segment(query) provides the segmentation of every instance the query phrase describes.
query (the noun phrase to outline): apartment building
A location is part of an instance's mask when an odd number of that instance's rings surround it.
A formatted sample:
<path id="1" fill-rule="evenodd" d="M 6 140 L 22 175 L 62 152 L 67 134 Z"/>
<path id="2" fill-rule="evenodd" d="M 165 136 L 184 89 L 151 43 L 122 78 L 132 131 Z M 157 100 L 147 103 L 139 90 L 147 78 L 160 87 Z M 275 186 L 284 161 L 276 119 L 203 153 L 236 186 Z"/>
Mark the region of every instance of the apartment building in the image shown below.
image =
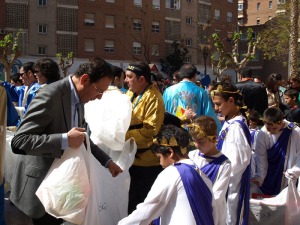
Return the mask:
<path id="1" fill-rule="evenodd" d="M 20 43 L 23 55 L 29 57 L 55 57 L 57 52 L 61 52 L 65 55 L 72 50 L 76 58 L 89 58 L 93 56 L 98 56 L 108 60 L 126 61 L 139 60 L 150 62 L 159 62 L 159 58 L 164 58 L 173 51 L 172 46 L 173 41 L 177 41 L 188 48 L 189 53 L 185 60 L 194 64 L 203 65 L 203 57 L 199 52 L 199 45 L 206 42 L 206 38 L 215 32 L 219 32 L 222 37 L 227 39 L 230 46 L 230 35 L 236 27 L 237 19 L 237 0 L 220 1 L 216 0 L 0 0 L 0 30 L 4 34 L 8 32 L 17 33 L 21 28 L 21 38 Z"/>
<path id="2" fill-rule="evenodd" d="M 246 52 L 247 47 L 245 42 L 246 38 L 246 31 L 250 26 L 253 30 L 253 38 L 255 39 L 259 33 L 263 31 L 266 23 L 280 13 L 284 13 L 286 0 L 258 0 L 254 1 L 246 0 L 238 0 L 238 21 L 239 29 L 243 32 L 243 36 L 241 40 L 240 51 L 240 55 Z M 265 81 L 269 74 L 274 73 L 278 73 L 282 74 L 283 78 L 287 79 L 288 72 L 288 68 L 283 66 L 282 62 L 279 62 L 275 60 L 265 60 L 263 57 L 263 52 L 258 49 L 254 59 L 247 65 L 253 70 L 255 75 L 261 76 Z"/>

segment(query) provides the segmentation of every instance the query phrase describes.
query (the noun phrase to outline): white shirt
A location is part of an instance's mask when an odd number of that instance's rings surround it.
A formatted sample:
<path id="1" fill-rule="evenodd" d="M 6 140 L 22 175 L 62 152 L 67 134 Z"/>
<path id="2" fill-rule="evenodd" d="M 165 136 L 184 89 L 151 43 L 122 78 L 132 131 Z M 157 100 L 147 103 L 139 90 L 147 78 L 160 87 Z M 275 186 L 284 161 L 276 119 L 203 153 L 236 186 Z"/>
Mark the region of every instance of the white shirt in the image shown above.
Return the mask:
<path id="1" fill-rule="evenodd" d="M 213 194 L 215 201 L 215 209 L 217 209 L 213 212 L 214 220 L 215 225 L 225 225 L 226 223 L 226 195 L 229 183 L 230 176 L 231 170 L 231 164 L 229 160 L 227 158 L 220 166 L 215 180 L 213 184 Z M 195 150 L 188 153 L 191 160 L 193 160 L 196 165 L 197 165 L 199 169 L 206 165 L 214 159 L 201 157 L 199 154 L 199 150 Z M 224 155 L 220 152 L 217 154 L 211 156 L 216 158 L 222 156 L 220 155 Z"/>
<path id="2" fill-rule="evenodd" d="M 160 225 L 197 225 L 192 211 L 179 173 L 175 166 L 171 165 L 166 168 L 159 174 L 147 196 L 144 202 L 139 204 L 136 210 L 132 212 L 129 216 L 121 220 L 117 225 L 148 225 L 155 219 L 159 217 L 161 218 Z M 200 175 L 210 190 L 212 190 L 212 186 L 211 181 L 207 178 L 205 174 L 200 171 Z M 180 161 L 182 163 L 193 165 L 195 164 L 189 159 L 185 159 Z"/>

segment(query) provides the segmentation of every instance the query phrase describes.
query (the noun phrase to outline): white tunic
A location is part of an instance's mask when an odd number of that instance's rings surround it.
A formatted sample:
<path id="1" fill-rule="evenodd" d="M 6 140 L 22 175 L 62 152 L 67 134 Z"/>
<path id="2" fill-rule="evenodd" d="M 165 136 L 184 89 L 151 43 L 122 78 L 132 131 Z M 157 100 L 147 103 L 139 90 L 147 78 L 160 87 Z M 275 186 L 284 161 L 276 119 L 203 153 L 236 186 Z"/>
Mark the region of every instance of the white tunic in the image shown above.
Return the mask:
<path id="1" fill-rule="evenodd" d="M 229 183 L 230 176 L 231 170 L 231 164 L 229 160 L 227 158 L 222 164 L 219 168 L 216 178 L 213 184 L 213 194 L 215 201 L 215 209 L 213 213 L 215 225 L 225 225 L 226 223 L 226 195 Z M 214 159 L 206 158 L 199 156 L 199 150 L 195 150 L 190 152 L 189 151 L 189 156 L 200 169 L 207 164 L 213 160 Z M 220 152 L 217 154 L 211 156 L 216 158 L 222 156 L 220 155 L 224 155 Z"/>
<path id="2" fill-rule="evenodd" d="M 257 169 L 255 177 L 259 179 L 262 184 L 267 173 L 268 166 L 267 157 L 267 150 L 271 148 L 276 142 L 280 136 L 282 132 L 276 134 L 272 134 L 268 132 L 265 125 L 258 134 L 256 142 L 255 151 L 255 157 L 257 165 Z M 288 158 L 285 164 L 285 167 L 283 172 L 287 171 L 289 173 L 296 175 L 296 177 L 300 177 L 300 128 L 297 127 L 292 131 L 288 145 L 287 154 Z M 282 189 L 287 186 L 287 179 L 284 177 L 284 181 Z M 290 122 L 284 120 L 285 128 Z M 300 190 L 300 185 L 298 185 L 298 190 Z"/>
<path id="3" fill-rule="evenodd" d="M 197 225 L 192 211 L 179 173 L 175 166 L 171 165 L 166 168 L 159 174 L 147 196 L 144 202 L 137 205 L 137 209 L 134 211 L 127 217 L 121 220 L 117 225 L 148 225 L 155 219 L 159 217 L 161 218 L 160 225 Z M 211 191 L 212 189 L 212 185 L 210 180 L 200 170 L 200 175 Z M 184 159 L 179 162 L 194 165 L 190 159 Z"/>
<path id="4" fill-rule="evenodd" d="M 222 146 L 222 153 L 227 156 L 227 157 L 231 162 L 232 171 L 231 171 L 228 191 L 227 206 L 227 214 L 226 223 L 229 225 L 235 225 L 238 220 L 237 216 L 237 212 L 241 182 L 242 175 L 246 168 L 250 164 L 251 156 L 251 148 L 244 133 L 243 129 L 238 122 L 232 123 L 233 121 L 238 120 L 245 121 L 244 117 L 240 115 L 235 117 L 229 121 L 225 121 L 222 130 L 224 130 L 229 126 L 228 132 Z"/>

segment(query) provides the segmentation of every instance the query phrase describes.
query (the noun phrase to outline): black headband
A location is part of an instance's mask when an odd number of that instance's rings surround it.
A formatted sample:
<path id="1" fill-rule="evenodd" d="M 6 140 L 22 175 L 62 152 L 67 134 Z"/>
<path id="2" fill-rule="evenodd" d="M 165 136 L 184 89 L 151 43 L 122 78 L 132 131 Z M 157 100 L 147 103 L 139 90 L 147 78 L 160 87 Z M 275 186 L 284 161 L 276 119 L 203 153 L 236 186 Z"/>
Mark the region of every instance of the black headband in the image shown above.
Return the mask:
<path id="1" fill-rule="evenodd" d="M 131 71 L 137 75 L 139 76 L 143 76 L 144 74 L 142 70 L 132 65 L 129 65 L 127 68 L 127 70 Z"/>

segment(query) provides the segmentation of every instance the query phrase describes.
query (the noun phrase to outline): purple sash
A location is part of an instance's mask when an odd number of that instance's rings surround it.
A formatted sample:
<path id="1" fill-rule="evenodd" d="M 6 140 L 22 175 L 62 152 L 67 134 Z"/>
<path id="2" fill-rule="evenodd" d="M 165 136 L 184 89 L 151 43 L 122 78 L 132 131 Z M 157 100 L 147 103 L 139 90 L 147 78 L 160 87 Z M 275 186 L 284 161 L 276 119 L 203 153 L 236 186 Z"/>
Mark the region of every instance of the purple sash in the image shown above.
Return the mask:
<path id="1" fill-rule="evenodd" d="M 218 172 L 220 167 L 224 161 L 228 159 L 225 155 L 222 155 L 218 157 L 210 157 L 202 155 L 201 156 L 201 157 L 208 158 L 213 158 L 213 160 L 201 168 L 201 171 L 205 173 L 212 182 L 214 184 Z"/>
<path id="2" fill-rule="evenodd" d="M 243 216 L 243 225 L 247 225 L 249 220 L 249 210 L 250 190 L 250 186 L 251 166 L 250 168 L 251 162 L 246 168 L 242 176 L 241 183 L 241 185 L 239 195 L 238 209 L 237 216 L 237 225 L 239 224 L 239 219 L 242 212 L 242 206 L 244 203 Z M 247 140 L 248 143 L 251 147 L 251 135 L 249 129 L 246 124 L 242 121 L 238 120 L 236 120 L 232 122 L 232 124 L 236 122 L 240 124 L 243 130 Z M 222 149 L 223 143 L 226 137 L 228 130 L 229 126 L 222 132 L 221 132 L 218 138 L 218 141 L 217 148 L 220 152 Z"/>
<path id="3" fill-rule="evenodd" d="M 287 148 L 291 133 L 295 126 L 292 122 L 287 127 L 283 129 L 282 133 L 275 144 L 269 149 L 267 151 L 268 167 L 267 174 L 262 185 L 260 189 L 264 194 L 269 195 L 277 195 L 280 193 L 281 189 L 281 182 L 283 174 L 285 160 Z"/>
<path id="4" fill-rule="evenodd" d="M 256 130 L 254 130 L 250 132 L 251 138 L 251 144 L 253 145 L 256 132 Z"/>
<path id="5" fill-rule="evenodd" d="M 180 174 L 187 196 L 197 225 L 213 225 L 214 223 L 213 216 L 212 211 L 213 213 L 212 204 L 212 194 L 207 186 L 193 166 L 187 164 L 179 163 L 178 164 L 174 164 Z"/>

